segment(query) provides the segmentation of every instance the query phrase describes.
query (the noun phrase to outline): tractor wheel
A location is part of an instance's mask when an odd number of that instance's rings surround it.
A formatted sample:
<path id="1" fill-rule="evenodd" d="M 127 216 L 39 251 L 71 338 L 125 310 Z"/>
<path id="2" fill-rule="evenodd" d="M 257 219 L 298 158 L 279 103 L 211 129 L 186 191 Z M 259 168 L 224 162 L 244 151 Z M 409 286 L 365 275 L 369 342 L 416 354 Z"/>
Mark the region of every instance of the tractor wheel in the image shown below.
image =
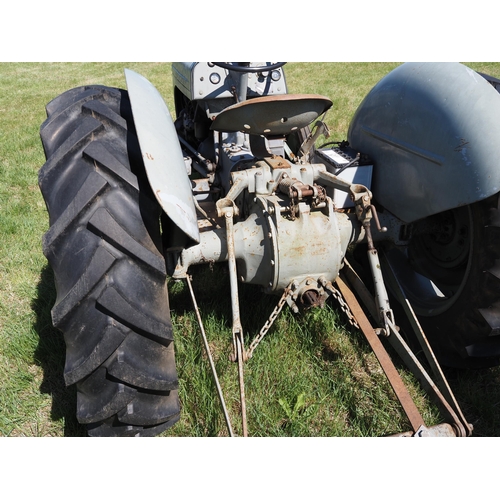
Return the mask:
<path id="1" fill-rule="evenodd" d="M 404 278 L 405 291 L 441 363 L 447 366 L 459 368 L 480 368 L 498 365 L 500 357 L 500 196 L 496 195 L 486 200 L 431 216 L 414 224 L 408 251 L 408 260 L 412 269 Z"/>
<path id="2" fill-rule="evenodd" d="M 57 299 L 52 311 L 53 324 L 63 332 L 66 345 L 65 379 L 66 385 L 77 384 L 77 420 L 86 426 L 91 436 L 153 436 L 172 426 L 179 418 L 180 410 L 164 259 L 162 249 L 160 227 L 161 209 L 155 200 L 148 184 L 133 121 L 127 91 L 98 86 L 90 86 L 70 90 L 47 104 L 47 119 L 41 127 L 40 133 L 47 160 L 39 173 L 39 184 L 49 212 L 50 228 L 43 238 L 43 250 L 54 272 Z"/>

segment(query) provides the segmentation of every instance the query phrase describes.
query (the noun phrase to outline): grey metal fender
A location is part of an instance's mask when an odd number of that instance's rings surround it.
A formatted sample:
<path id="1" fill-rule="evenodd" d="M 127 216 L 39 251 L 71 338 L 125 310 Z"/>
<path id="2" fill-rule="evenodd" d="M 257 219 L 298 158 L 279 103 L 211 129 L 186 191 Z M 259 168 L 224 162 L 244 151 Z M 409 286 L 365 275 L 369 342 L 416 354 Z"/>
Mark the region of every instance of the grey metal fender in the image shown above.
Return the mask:
<path id="1" fill-rule="evenodd" d="M 348 139 L 352 147 L 371 156 L 375 164 L 373 176 L 372 190 L 375 200 L 405 222 L 411 222 L 427 216 L 484 199 L 500 191 L 500 95 L 482 76 L 460 63 L 407 63 L 398 67 L 381 80 L 364 99 L 355 114 L 349 128 Z"/>
<path id="2" fill-rule="evenodd" d="M 135 125 L 148 179 L 158 202 L 176 227 L 180 229 L 192 242 L 199 243 L 200 238 L 191 185 L 186 169 L 184 160 L 173 121 L 167 106 L 157 89 L 144 77 L 133 71 L 126 69 L 125 74 Z"/>

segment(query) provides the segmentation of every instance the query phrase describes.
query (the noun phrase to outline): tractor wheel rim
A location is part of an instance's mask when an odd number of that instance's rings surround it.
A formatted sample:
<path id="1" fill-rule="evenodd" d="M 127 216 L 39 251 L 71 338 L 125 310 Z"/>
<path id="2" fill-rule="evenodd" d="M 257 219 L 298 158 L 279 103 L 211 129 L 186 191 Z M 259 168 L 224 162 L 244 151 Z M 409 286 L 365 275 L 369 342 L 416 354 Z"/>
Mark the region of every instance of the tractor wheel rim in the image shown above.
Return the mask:
<path id="1" fill-rule="evenodd" d="M 414 234 L 410 243 L 407 254 L 413 274 L 407 276 L 403 285 L 410 301 L 417 315 L 432 317 L 441 314 L 453 306 L 460 296 L 465 286 L 471 267 L 472 260 L 473 228 L 472 215 L 469 207 L 461 207 L 425 219 L 414 224 L 413 230 Z"/>

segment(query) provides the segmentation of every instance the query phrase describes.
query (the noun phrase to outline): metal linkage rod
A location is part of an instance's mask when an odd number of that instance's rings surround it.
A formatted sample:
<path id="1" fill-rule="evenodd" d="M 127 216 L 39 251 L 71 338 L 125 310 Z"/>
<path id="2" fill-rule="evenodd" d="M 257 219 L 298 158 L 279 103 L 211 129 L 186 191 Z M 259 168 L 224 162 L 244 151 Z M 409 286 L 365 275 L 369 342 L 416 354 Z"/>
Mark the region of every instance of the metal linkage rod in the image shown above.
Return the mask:
<path id="1" fill-rule="evenodd" d="M 473 429 L 471 424 L 467 421 L 437 360 L 418 320 L 399 280 L 396 263 L 388 258 L 388 254 L 382 253 L 382 265 L 388 280 L 392 285 L 391 289 L 398 299 L 406 314 L 409 322 L 436 380 L 436 384 L 439 388 L 441 395 L 440 399 L 444 399 L 449 406 L 446 410 L 456 421 L 455 425 L 466 435 L 471 435 Z M 399 256 L 396 249 L 391 255 L 395 258 Z"/>
<path id="2" fill-rule="evenodd" d="M 344 282 L 341 277 L 338 277 L 336 282 L 344 298 L 354 315 L 360 327 L 378 360 L 384 372 L 408 418 L 415 434 L 425 423 L 398 372 L 365 314 L 351 290 Z"/>
<path id="3" fill-rule="evenodd" d="M 243 331 L 241 323 L 239 307 L 238 286 L 236 261 L 234 243 L 233 217 L 234 213 L 233 206 L 221 208 L 226 220 L 228 259 L 230 280 L 231 298 L 233 317 L 233 324 L 232 328 L 234 348 L 234 355 L 238 364 L 238 373 L 240 392 L 241 409 L 243 436 L 248 437 L 246 410 L 246 406 L 244 382 L 244 370 L 243 366 L 245 353 L 243 337 Z"/>
<path id="4" fill-rule="evenodd" d="M 443 414 L 450 422 L 454 430 L 454 436 L 469 436 L 472 432 L 472 427 L 465 418 L 433 354 L 422 329 L 419 327 L 415 332 L 421 343 L 424 352 L 441 388 L 441 392 L 411 350 L 404 341 L 394 324 L 391 317 L 387 317 L 381 324 L 385 323 L 387 339 L 410 371 L 415 375 L 422 387 L 438 406 Z M 359 277 L 347 262 L 341 273 L 360 297 L 372 316 L 376 319 L 378 312 L 373 297 Z M 411 323 L 418 323 L 410 306 L 407 301 L 405 309 Z"/>
<path id="5" fill-rule="evenodd" d="M 224 416 L 230 437 L 234 437 L 234 435 L 229 416 L 225 403 L 221 387 L 218 378 L 217 373 L 210 350 L 206 335 L 201 318 L 192 286 L 191 282 L 191 278 L 188 274 L 186 280 L 189 288 L 195 311 L 199 325 L 202 338 L 209 362 L 216 386 L 218 395 L 222 408 Z"/>

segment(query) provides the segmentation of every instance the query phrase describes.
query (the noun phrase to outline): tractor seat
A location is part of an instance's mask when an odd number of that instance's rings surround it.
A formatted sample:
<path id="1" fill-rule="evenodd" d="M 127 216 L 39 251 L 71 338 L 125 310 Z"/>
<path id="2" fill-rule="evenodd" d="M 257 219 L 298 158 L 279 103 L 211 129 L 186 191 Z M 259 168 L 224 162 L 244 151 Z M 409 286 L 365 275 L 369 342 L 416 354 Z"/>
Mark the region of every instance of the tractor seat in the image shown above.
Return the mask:
<path id="1" fill-rule="evenodd" d="M 332 106 L 332 101 L 324 96 L 311 94 L 285 94 L 260 97 L 247 100 L 228 107 L 217 115 L 211 126 L 212 130 L 222 132 L 242 132 L 252 135 L 258 135 L 267 137 L 276 136 L 285 136 L 296 130 L 303 128 L 309 125 Z"/>

